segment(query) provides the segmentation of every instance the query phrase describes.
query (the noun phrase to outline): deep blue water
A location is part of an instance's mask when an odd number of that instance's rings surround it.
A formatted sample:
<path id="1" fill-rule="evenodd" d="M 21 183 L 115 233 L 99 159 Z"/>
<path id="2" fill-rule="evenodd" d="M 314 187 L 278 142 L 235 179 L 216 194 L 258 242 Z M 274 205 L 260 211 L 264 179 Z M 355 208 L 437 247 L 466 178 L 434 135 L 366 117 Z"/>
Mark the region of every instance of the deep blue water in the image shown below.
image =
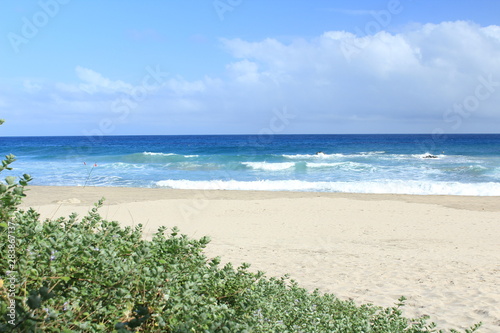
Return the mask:
<path id="1" fill-rule="evenodd" d="M 481 135 L 447 135 L 439 138 L 428 135 L 269 135 L 162 136 L 55 137 L 0 137 L 0 153 L 16 155 L 15 169 L 9 173 L 17 176 L 27 172 L 34 177 L 33 185 L 106 186 L 157 187 L 191 189 L 219 189 L 274 190 L 381 193 L 476 195 L 500 195 L 500 134 Z"/>

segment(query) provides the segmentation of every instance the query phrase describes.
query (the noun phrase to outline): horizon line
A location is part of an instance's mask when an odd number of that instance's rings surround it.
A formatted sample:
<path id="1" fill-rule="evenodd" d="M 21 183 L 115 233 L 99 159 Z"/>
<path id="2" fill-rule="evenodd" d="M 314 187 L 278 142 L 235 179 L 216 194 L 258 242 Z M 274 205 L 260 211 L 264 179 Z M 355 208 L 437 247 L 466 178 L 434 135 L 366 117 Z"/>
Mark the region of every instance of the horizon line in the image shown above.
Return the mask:
<path id="1" fill-rule="evenodd" d="M 282 136 L 305 135 L 316 135 L 320 136 L 331 135 L 425 135 L 438 136 L 440 137 L 448 135 L 500 135 L 500 133 L 485 133 L 472 132 L 468 133 L 442 133 L 438 134 L 432 133 L 304 133 L 274 134 L 127 134 L 105 135 L 95 135 L 91 136 L 87 135 L 2 135 L 0 138 L 18 138 L 41 137 L 88 137 L 92 138 L 99 137 L 110 137 L 145 136 Z"/>

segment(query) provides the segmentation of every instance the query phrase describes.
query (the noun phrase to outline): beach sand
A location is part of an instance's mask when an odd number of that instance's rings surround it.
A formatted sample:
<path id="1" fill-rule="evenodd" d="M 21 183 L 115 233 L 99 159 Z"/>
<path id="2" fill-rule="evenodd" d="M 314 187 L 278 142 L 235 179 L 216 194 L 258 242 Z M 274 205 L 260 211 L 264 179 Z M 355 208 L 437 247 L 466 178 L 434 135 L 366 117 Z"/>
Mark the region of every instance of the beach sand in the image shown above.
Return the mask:
<path id="1" fill-rule="evenodd" d="M 197 238 L 208 235 L 212 240 L 205 252 L 210 257 L 221 256 L 223 262 L 250 263 L 252 269 L 265 271 L 269 276 L 281 276 L 288 273 L 305 288 L 334 294 L 343 299 L 352 299 L 359 304 L 368 303 L 392 307 L 403 294 L 408 299 L 404 314 L 411 317 L 427 315 L 442 328 L 463 329 L 480 321 L 484 322 L 481 332 L 500 332 L 500 197 L 427 196 L 239 191 L 206 191 L 129 188 L 81 187 L 43 187 L 31 186 L 23 205 L 32 207 L 40 212 L 43 218 L 67 217 L 72 211 L 84 215 L 99 198 L 105 197 L 106 201 L 101 213 L 104 218 L 118 221 L 123 225 L 144 224 L 147 238 L 161 225 L 179 227 L 182 233 Z"/>

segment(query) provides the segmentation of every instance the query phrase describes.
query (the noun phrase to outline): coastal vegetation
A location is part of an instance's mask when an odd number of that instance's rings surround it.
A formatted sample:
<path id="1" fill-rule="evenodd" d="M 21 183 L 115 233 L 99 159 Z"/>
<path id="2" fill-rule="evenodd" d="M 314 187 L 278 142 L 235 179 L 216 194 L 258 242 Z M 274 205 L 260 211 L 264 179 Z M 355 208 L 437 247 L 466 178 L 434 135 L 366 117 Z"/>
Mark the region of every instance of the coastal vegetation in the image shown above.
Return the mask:
<path id="1" fill-rule="evenodd" d="M 318 291 L 309 292 L 287 277 L 271 278 L 260 272 L 253 272 L 247 263 L 237 268 L 230 264 L 220 265 L 220 258 L 207 258 L 203 252 L 210 238 L 192 239 L 179 233 L 177 228 L 160 227 L 150 240 L 144 239 L 141 225 L 134 227 L 122 227 L 118 222 L 102 219 L 98 210 L 104 204 L 102 199 L 82 218 L 75 215 L 42 221 L 34 209 L 22 210 L 18 208 L 31 177 L 26 174 L 18 178 L 9 175 L 0 185 L 0 316 L 0 332 L 385 332 L 438 332 L 437 328 L 425 318 L 410 319 L 403 316 L 404 297 L 394 307 L 384 308 L 373 305 L 357 305 L 349 300 L 342 300 L 330 294 L 323 294 Z M 15 157 L 9 154 L 2 163 L 0 171 L 10 169 Z M 479 324 L 466 331 L 471 332 L 478 330 Z M 175 221 L 164 221 L 169 226 Z"/>

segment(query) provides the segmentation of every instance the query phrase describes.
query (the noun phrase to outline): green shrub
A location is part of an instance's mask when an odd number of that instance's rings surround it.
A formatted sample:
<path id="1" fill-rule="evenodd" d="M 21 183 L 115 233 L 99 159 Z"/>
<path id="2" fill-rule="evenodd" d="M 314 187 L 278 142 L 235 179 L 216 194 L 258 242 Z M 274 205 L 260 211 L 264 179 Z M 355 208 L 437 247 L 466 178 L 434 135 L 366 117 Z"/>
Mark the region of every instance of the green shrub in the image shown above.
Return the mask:
<path id="1" fill-rule="evenodd" d="M 21 202 L 21 198 L 26 195 L 24 193 L 25 188 L 32 179 L 28 174 L 24 174 L 23 177 L 18 180 L 13 176 L 9 176 L 5 178 L 5 183 L 0 181 L 0 222 L 7 222 L 12 216 Z M 0 173 L 5 170 L 12 170 L 11 164 L 15 161 L 15 155 L 6 155 L 4 160 L 2 160 L 0 167 Z M 4 120 L 0 119 L 0 125 L 4 123 Z"/>

